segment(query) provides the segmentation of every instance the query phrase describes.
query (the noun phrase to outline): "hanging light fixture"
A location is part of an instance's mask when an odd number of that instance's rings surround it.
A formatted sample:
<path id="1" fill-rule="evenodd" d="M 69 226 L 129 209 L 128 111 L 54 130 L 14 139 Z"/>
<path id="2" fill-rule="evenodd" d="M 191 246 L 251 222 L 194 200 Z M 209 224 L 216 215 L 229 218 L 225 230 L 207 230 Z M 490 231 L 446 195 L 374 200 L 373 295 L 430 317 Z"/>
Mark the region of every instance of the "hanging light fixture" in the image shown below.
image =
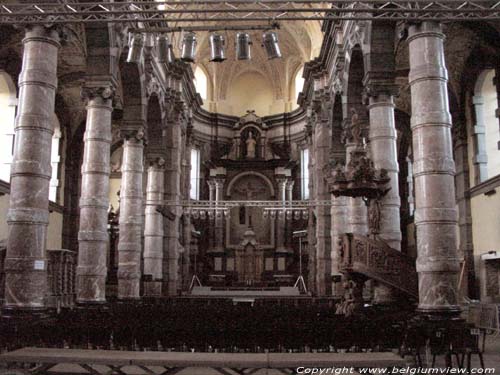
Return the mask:
<path id="1" fill-rule="evenodd" d="M 160 63 L 168 63 L 169 46 L 170 45 L 168 37 L 166 35 L 160 34 L 156 39 L 156 53 L 157 61 Z"/>
<path id="2" fill-rule="evenodd" d="M 236 34 L 236 42 L 235 40 L 236 54 L 237 60 L 250 60 L 251 58 L 251 50 L 250 45 L 252 44 L 251 39 L 249 34 L 244 32 L 240 32 Z"/>
<path id="3" fill-rule="evenodd" d="M 175 56 L 173 46 L 172 42 L 171 44 L 170 42 L 168 46 L 167 57 L 167 63 L 172 64 L 175 60 Z"/>
<path id="4" fill-rule="evenodd" d="M 211 55 L 210 61 L 215 62 L 222 62 L 226 59 L 224 47 L 225 47 L 225 40 L 224 36 L 219 34 L 214 33 L 209 35 L 210 56 Z"/>
<path id="5" fill-rule="evenodd" d="M 127 62 L 130 63 L 139 63 L 141 58 L 144 44 L 144 40 L 143 35 L 139 34 L 134 34 L 131 36 L 129 36 L 129 49 L 127 58 Z"/>
<path id="6" fill-rule="evenodd" d="M 266 50 L 267 56 L 268 54 L 268 59 L 273 59 L 280 58 L 282 57 L 278 42 L 278 37 L 276 33 L 272 31 L 268 31 L 264 32 L 262 37 L 263 41 L 263 45 Z"/>
<path id="7" fill-rule="evenodd" d="M 181 53 L 181 60 L 187 62 L 194 62 L 195 58 L 196 51 L 197 41 L 195 33 L 191 32 L 186 32 L 183 37 Z"/>

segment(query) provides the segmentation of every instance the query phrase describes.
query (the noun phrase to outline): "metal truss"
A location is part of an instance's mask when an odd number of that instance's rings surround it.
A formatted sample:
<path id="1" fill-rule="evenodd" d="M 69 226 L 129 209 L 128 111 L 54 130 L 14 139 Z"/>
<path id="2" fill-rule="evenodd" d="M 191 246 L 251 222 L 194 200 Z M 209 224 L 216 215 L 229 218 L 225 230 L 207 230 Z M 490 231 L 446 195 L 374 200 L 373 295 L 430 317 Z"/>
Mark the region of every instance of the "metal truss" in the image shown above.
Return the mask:
<path id="1" fill-rule="evenodd" d="M 246 200 L 238 201 L 240 200 L 223 201 L 225 200 L 217 201 L 194 200 L 180 201 L 169 201 L 164 201 L 162 205 L 169 206 L 177 206 L 194 209 L 200 209 L 223 210 L 230 208 L 243 206 L 248 207 L 258 207 L 266 209 L 296 209 L 313 208 L 319 206 L 332 206 L 332 200 L 294 200 L 290 201 L 272 200 L 268 201 L 254 200 Z"/>
<path id="2" fill-rule="evenodd" d="M 65 1 L 50 3 L 32 3 L 28 4 L 6 3 L 0 5 L 0 24 L 54 24 L 83 23 L 166 22 L 170 24 L 206 22 L 239 22 L 266 21 L 271 23 L 276 21 L 371 20 L 417 21 L 429 20 L 449 21 L 500 20 L 500 0 L 474 0 L 470 1 L 456 0 L 413 0 L 409 1 L 397 0 L 388 1 L 382 0 L 364 0 L 360 1 L 344 0 L 327 1 L 311 0 L 241 0 L 173 1 L 164 1 L 88 2 L 81 3 Z"/>

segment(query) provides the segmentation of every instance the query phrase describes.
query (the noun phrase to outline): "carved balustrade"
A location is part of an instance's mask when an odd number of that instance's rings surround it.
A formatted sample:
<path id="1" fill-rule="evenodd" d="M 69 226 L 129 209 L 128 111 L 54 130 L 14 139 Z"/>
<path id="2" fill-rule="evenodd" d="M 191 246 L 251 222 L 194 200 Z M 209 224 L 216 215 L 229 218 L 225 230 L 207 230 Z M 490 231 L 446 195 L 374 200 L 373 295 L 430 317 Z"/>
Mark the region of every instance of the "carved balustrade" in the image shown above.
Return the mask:
<path id="1" fill-rule="evenodd" d="M 75 298 L 75 283 L 76 261 L 76 252 L 64 249 L 57 249 L 55 250 L 47 250 L 48 266 L 48 274 L 49 294 L 47 304 L 49 308 L 73 307 Z"/>
<path id="2" fill-rule="evenodd" d="M 342 236 L 342 244 L 340 256 L 340 268 L 341 272 L 348 273 L 360 274 L 396 289 L 415 298 L 418 296 L 418 282 L 415 264 L 415 260 L 396 250 L 391 248 L 383 242 L 359 235 L 354 235 L 349 233 Z"/>

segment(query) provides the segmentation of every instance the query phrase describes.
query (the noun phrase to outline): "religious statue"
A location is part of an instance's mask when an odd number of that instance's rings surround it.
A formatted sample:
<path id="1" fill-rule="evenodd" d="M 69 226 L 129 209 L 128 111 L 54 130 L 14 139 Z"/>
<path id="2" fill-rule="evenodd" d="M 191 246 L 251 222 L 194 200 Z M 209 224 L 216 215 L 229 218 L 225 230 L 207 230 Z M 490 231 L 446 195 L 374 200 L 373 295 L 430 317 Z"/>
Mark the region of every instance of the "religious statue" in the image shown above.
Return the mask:
<path id="1" fill-rule="evenodd" d="M 256 157 L 256 143 L 257 143 L 254 137 L 253 138 L 253 133 L 250 131 L 248 135 L 248 137 L 246 141 L 246 157 L 250 159 L 252 159 Z"/>
<path id="2" fill-rule="evenodd" d="M 350 130 L 352 138 L 352 142 L 356 144 L 361 144 L 362 138 L 361 139 L 362 133 L 362 129 L 361 125 L 357 111 L 353 108 L 351 108 L 351 121 Z"/>
<path id="3" fill-rule="evenodd" d="M 380 233 L 381 214 L 381 207 L 380 200 L 375 198 L 376 199 L 371 199 L 369 200 L 368 209 L 368 216 L 369 226 L 370 232 L 374 235 L 376 235 Z"/>

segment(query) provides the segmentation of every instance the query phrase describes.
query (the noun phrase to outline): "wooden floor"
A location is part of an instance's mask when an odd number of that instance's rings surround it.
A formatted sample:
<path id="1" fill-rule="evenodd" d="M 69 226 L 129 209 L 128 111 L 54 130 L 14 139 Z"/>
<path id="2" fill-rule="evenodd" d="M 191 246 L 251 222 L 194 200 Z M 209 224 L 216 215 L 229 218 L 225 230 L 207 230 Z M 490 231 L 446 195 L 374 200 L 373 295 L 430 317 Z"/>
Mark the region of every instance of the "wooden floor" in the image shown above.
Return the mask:
<path id="1" fill-rule="evenodd" d="M 120 374 L 185 374 L 190 374 L 184 371 L 188 368 L 209 368 L 220 374 L 257 374 L 259 369 L 274 369 L 283 374 L 291 374 L 299 367 L 335 367 L 358 368 L 362 367 L 383 368 L 405 366 L 405 361 L 397 355 L 389 352 L 371 353 L 202 353 L 180 352 L 146 352 L 95 350 L 67 349 L 25 348 L 0 355 L 0 362 L 14 364 L 22 363 L 27 364 L 36 364 L 31 373 L 47 374 L 55 373 Z M 61 364 L 66 364 L 66 370 L 61 370 Z"/>

